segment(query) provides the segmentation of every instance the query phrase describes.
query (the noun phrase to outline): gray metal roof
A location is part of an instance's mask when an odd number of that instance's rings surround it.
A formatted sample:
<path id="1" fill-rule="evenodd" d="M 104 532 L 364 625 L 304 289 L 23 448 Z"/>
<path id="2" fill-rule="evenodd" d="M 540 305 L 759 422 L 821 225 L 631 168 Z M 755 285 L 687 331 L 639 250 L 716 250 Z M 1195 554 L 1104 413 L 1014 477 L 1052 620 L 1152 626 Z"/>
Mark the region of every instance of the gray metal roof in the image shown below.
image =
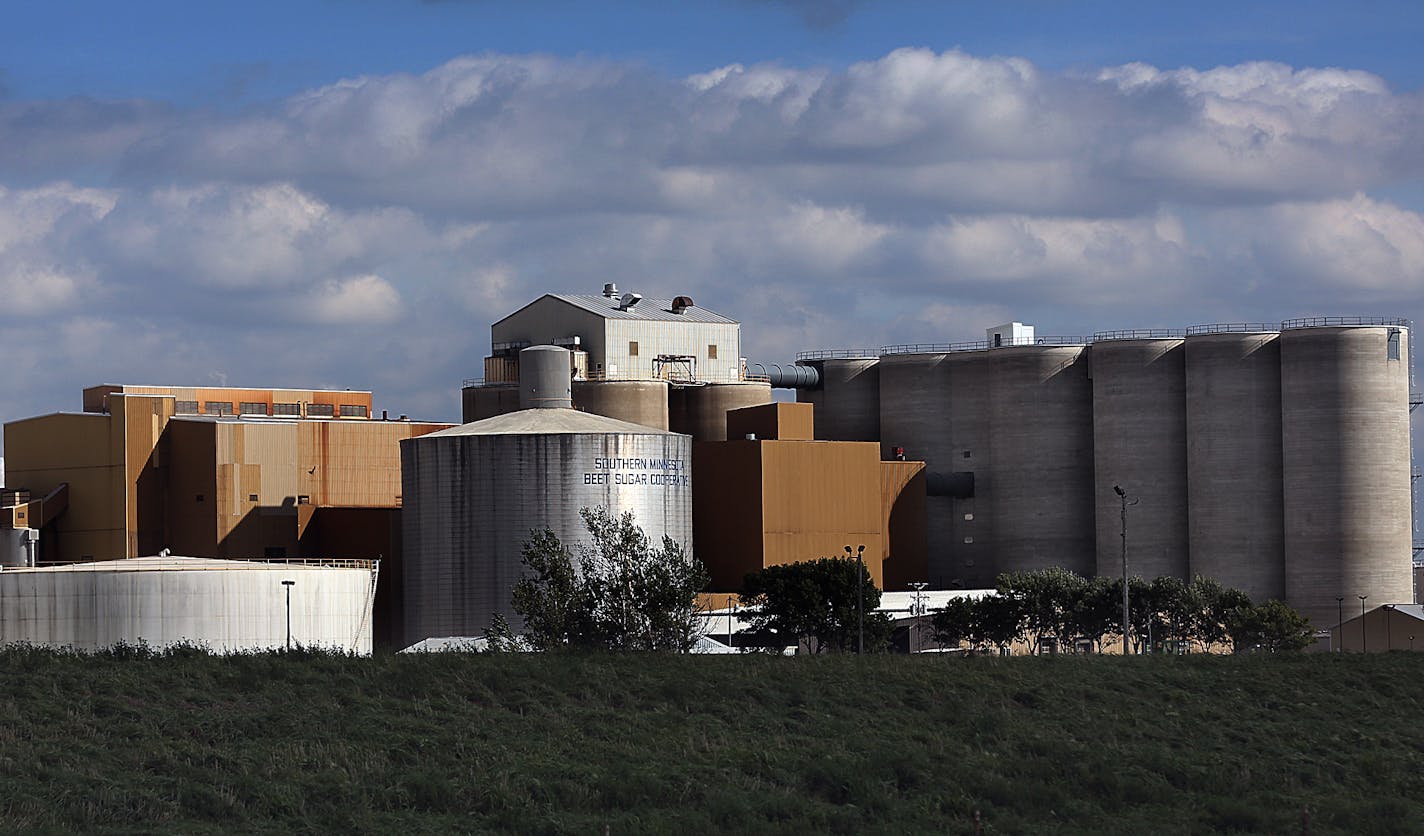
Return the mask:
<path id="1" fill-rule="evenodd" d="M 619 300 L 598 295 L 549 294 L 547 295 L 605 318 L 657 321 L 712 323 L 717 324 L 738 324 L 737 321 L 695 305 L 686 309 L 683 314 L 674 314 L 671 309 L 673 300 L 669 298 L 644 298 L 631 310 L 619 310 Z"/>
<path id="2" fill-rule="evenodd" d="M 500 435 L 593 434 L 610 434 L 667 435 L 673 434 L 648 426 L 626 422 L 594 414 L 566 408 L 539 408 L 512 412 L 404 440 L 402 443 L 421 441 L 434 438 L 458 436 Z"/>

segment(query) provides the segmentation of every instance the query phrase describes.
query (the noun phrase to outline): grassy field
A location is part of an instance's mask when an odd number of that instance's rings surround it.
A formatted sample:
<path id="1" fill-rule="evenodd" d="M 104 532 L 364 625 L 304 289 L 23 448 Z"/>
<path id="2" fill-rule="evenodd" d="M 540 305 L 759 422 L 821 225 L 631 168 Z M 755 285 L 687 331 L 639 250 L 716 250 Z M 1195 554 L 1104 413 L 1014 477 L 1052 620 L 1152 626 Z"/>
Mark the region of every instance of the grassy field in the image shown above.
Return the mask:
<path id="1" fill-rule="evenodd" d="M 1363 656 L 967 659 L 891 657 L 457 656 L 342 658 L 302 654 L 215 658 L 193 655 L 82 658 L 14 649 L 0 656 L 0 828 L 98 831 L 275 829 L 384 831 L 657 832 L 972 832 L 977 810 L 985 832 L 1299 833 L 1307 810 L 1312 833 L 1424 833 L 1424 653 Z"/>

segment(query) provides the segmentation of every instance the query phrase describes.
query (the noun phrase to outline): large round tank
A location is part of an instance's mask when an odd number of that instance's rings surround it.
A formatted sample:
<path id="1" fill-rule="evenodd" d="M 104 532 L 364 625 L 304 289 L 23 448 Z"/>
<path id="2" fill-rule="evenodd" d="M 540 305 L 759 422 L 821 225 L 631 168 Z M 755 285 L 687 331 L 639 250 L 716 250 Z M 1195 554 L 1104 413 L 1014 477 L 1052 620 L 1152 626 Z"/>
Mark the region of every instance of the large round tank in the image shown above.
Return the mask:
<path id="1" fill-rule="evenodd" d="M 669 425 L 673 431 L 691 435 L 695 441 L 726 441 L 726 415 L 728 411 L 772 402 L 771 387 L 762 380 L 730 383 L 709 383 L 698 386 L 674 387 L 674 394 L 670 396 Z"/>
<path id="2" fill-rule="evenodd" d="M 484 384 L 467 386 L 462 389 L 462 420 L 467 423 L 519 410 L 519 389 L 516 383 L 505 384 Z"/>
<path id="3" fill-rule="evenodd" d="M 1122 567 L 1122 501 L 1112 488 L 1119 485 L 1136 504 L 1128 509 L 1127 536 L 1129 571 L 1149 580 L 1163 575 L 1189 580 L 1186 442 L 1186 376 L 1184 339 L 1173 337 L 1140 337 L 1131 332 L 1098 337 L 1090 348 L 1093 392 L 1093 438 L 1095 481 L 1097 575 L 1120 578 Z"/>
<path id="4" fill-rule="evenodd" d="M 574 380 L 572 390 L 574 407 L 578 410 L 666 431 L 669 425 L 669 386 L 664 380 L 598 380 L 592 381 Z"/>
<path id="5" fill-rule="evenodd" d="M 1247 593 L 1254 600 L 1285 599 L 1282 491 L 1280 344 L 1279 332 L 1262 324 L 1199 326 L 1189 329 L 1185 343 L 1189 542 L 1189 567 L 1192 575 L 1204 575 Z"/>
<path id="6" fill-rule="evenodd" d="M 277 649 L 286 646 L 289 589 L 291 637 L 294 644 L 361 654 L 371 653 L 373 594 L 378 578 L 370 567 L 334 567 L 309 564 L 278 564 L 187 557 L 161 556 L 27 569 L 7 569 L 0 573 L 0 643 L 25 642 L 47 646 L 94 650 L 142 642 L 160 648 L 182 642 L 203 645 L 216 652 L 240 652 Z"/>
<path id="7" fill-rule="evenodd" d="M 880 415 L 882 459 L 893 459 L 897 448 L 902 449 L 907 460 L 925 460 L 928 472 L 952 459 L 946 417 L 949 413 L 950 395 L 946 353 L 922 353 L 888 354 L 882 357 L 878 367 L 880 379 Z M 955 576 L 950 560 L 954 533 L 952 529 L 953 503 L 949 497 L 926 496 L 925 517 L 929 583 L 936 588 L 952 586 Z"/>
<path id="8" fill-rule="evenodd" d="M 815 403 L 815 437 L 822 440 L 880 442 L 880 388 L 878 358 L 874 355 L 866 357 L 828 357 L 821 359 L 804 359 L 797 362 L 818 367 L 822 382 L 818 389 L 797 390 L 797 401 Z"/>
<path id="9" fill-rule="evenodd" d="M 1338 597 L 1353 607 L 1364 594 L 1369 605 L 1412 603 L 1408 331 L 1403 325 L 1317 326 L 1309 319 L 1296 328 L 1288 322 L 1280 336 L 1284 497 L 1285 599 L 1320 628 L 1338 621 Z"/>
<path id="10" fill-rule="evenodd" d="M 949 380 L 950 400 L 947 423 L 951 447 L 949 459 L 931 469 L 936 473 L 969 473 L 973 475 L 973 495 L 949 499 L 948 510 L 949 542 L 940 563 L 945 575 L 945 587 L 984 588 L 994 587 L 999 570 L 995 555 L 995 518 L 990 502 L 995 484 L 994 457 L 991 434 L 992 422 L 990 409 L 993 377 L 991 364 L 984 362 L 983 351 L 963 351 L 950 354 L 945 362 Z"/>
<path id="11" fill-rule="evenodd" d="M 989 408 L 992 457 L 992 485 L 986 492 L 992 514 L 995 566 L 998 572 L 1030 571 L 1059 566 L 1087 576 L 1096 570 L 1093 476 L 1092 392 L 1085 345 L 1034 345 L 1003 347 L 976 353 L 973 361 L 988 364 L 992 380 Z"/>
<path id="12" fill-rule="evenodd" d="M 629 510 L 654 544 L 667 534 L 692 552 L 691 438 L 569 409 L 531 409 L 401 441 L 402 464 L 405 637 L 410 644 L 431 637 L 481 636 L 496 613 L 519 625 L 511 604 L 513 586 L 524 574 L 520 552 L 534 530 L 550 529 L 568 546 L 589 541 L 579 509 L 601 506 L 616 514 Z"/>

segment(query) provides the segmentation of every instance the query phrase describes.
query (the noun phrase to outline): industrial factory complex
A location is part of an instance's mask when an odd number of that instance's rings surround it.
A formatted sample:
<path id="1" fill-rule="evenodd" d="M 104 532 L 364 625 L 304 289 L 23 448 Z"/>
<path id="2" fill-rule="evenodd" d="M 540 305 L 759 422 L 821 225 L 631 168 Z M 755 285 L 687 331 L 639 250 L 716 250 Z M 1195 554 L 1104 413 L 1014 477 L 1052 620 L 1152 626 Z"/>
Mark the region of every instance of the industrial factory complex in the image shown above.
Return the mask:
<path id="1" fill-rule="evenodd" d="M 463 382 L 461 426 L 373 415 L 370 392 L 101 385 L 84 391 L 81 410 L 14 421 L 5 425 L 0 545 L 0 640 L 97 647 L 116 641 L 200 641 L 222 650 L 280 646 L 289 628 L 301 642 L 362 652 L 482 632 L 498 614 L 518 624 L 510 599 L 531 530 L 551 529 L 568 545 L 586 541 L 580 508 L 631 511 L 650 538 L 677 540 L 706 565 L 714 595 L 735 594 L 748 571 L 841 553 L 847 544 L 862 545 L 870 576 L 886 591 L 989 589 L 1001 572 L 1061 567 L 1086 575 L 1121 575 L 1125 549 L 1135 576 L 1211 576 L 1258 599 L 1283 599 L 1324 629 L 1338 626 L 1341 600 L 1403 608 L 1415 603 L 1410 423 L 1412 370 L 1409 322 L 1376 318 L 1326 318 L 1047 338 L 1021 322 L 988 329 L 984 341 L 808 352 L 789 364 L 747 362 L 737 320 L 698 307 L 690 297 L 644 298 L 609 285 L 598 295 L 547 294 L 494 323 L 482 377 Z"/>

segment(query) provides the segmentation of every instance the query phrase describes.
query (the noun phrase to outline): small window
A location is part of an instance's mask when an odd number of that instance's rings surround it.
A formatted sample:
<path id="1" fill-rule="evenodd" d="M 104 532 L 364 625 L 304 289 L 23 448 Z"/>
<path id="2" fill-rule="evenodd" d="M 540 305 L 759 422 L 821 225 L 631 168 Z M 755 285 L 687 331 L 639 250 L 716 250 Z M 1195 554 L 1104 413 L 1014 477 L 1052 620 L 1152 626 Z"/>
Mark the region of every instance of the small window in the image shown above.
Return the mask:
<path id="1" fill-rule="evenodd" d="M 233 402 L 207 401 L 204 405 L 204 413 L 210 415 L 234 415 Z"/>
<path id="2" fill-rule="evenodd" d="M 308 404 L 306 412 L 309 417 L 333 417 L 335 413 L 333 404 L 312 404 Z"/>
<path id="3" fill-rule="evenodd" d="M 205 497 L 202 493 L 195 496 L 195 502 L 201 503 L 205 501 Z"/>
<path id="4" fill-rule="evenodd" d="M 965 521 L 974 521 L 974 513 L 964 513 L 963 517 Z"/>
<path id="5" fill-rule="evenodd" d="M 248 498 L 249 502 L 257 502 L 259 498 L 258 494 L 249 494 Z"/>
<path id="6" fill-rule="evenodd" d="M 708 345 L 707 355 L 708 359 L 717 359 L 717 346 L 712 344 Z"/>
<path id="7" fill-rule="evenodd" d="M 367 417 L 367 408 L 365 405 L 343 404 L 340 407 L 340 415 L 343 417 L 358 417 L 363 418 Z"/>
<path id="8" fill-rule="evenodd" d="M 962 456 L 965 460 L 971 458 L 971 453 L 968 449 L 962 452 Z"/>
<path id="9" fill-rule="evenodd" d="M 628 356 L 633 357 L 639 356 L 639 343 L 636 341 L 629 341 Z"/>
<path id="10" fill-rule="evenodd" d="M 247 415 L 268 415 L 268 405 L 263 402 L 240 402 L 240 414 Z"/>
<path id="11" fill-rule="evenodd" d="M 299 403 L 272 403 L 271 415 L 284 415 L 299 416 L 301 413 Z"/>
<path id="12" fill-rule="evenodd" d="M 1399 360 L 1401 355 L 1400 348 L 1400 329 L 1391 329 L 1388 334 L 1387 341 L 1387 360 Z"/>
<path id="13" fill-rule="evenodd" d="M 971 536 L 967 536 L 963 538 L 964 544 L 973 544 L 975 539 Z"/>
<path id="14" fill-rule="evenodd" d="M 297 501 L 299 505 L 305 505 L 310 504 L 310 495 L 298 495 Z"/>
<path id="15" fill-rule="evenodd" d="M 198 401 L 181 401 L 175 401 L 175 414 L 198 414 Z"/>

